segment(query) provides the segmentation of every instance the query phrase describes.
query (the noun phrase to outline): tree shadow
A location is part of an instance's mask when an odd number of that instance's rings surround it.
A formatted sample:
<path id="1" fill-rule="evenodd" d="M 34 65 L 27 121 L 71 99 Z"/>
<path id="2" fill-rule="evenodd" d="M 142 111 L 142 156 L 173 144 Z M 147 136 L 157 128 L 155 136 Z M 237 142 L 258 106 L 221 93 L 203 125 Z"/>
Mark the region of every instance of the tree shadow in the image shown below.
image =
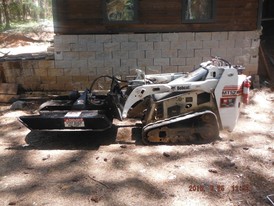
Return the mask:
<path id="1" fill-rule="evenodd" d="M 55 132 L 35 131 L 30 131 L 25 138 L 25 142 L 28 144 L 24 147 L 12 148 L 9 149 L 21 149 L 26 150 L 30 149 L 45 150 L 96 150 L 102 145 L 107 145 L 114 144 L 116 139 L 117 131 L 117 127 L 114 126 L 109 129 L 105 131 L 101 132 L 89 132 L 85 131 L 77 132 L 61 132 L 53 131 Z"/>

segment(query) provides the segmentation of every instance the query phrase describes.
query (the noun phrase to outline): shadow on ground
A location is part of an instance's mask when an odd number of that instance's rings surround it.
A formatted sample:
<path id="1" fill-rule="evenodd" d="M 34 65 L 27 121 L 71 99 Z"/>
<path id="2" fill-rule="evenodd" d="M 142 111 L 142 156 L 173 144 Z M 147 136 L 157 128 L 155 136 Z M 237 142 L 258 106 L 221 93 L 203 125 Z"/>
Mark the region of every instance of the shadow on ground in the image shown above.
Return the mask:
<path id="1" fill-rule="evenodd" d="M 141 128 L 136 127 L 131 129 L 132 134 L 133 135 L 126 140 L 120 140 L 122 141 L 117 140 L 117 133 L 120 126 L 114 126 L 109 129 L 105 131 L 101 132 L 89 132 L 85 131 L 71 132 L 65 132 L 59 131 L 61 132 L 53 131 L 55 132 L 37 131 L 32 131 L 27 134 L 25 138 L 26 145 L 9 148 L 10 149 L 33 150 L 31 149 L 44 150 L 97 150 L 100 146 L 104 145 L 108 145 L 120 143 L 125 144 L 132 144 L 132 141 L 137 144 L 141 144 Z"/>

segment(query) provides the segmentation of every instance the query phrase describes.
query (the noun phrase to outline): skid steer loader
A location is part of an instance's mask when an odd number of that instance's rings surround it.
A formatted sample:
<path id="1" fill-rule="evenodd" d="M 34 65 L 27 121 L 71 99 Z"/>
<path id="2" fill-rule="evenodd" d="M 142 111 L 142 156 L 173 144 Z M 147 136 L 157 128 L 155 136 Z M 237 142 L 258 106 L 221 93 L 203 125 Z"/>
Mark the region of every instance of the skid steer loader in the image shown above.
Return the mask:
<path id="1" fill-rule="evenodd" d="M 213 58 L 212 60 L 201 63 L 199 67 L 193 71 L 188 73 L 176 73 L 154 74 L 147 75 L 142 70 L 137 70 L 137 74 L 135 78 L 131 80 L 122 80 L 112 76 L 102 76 L 102 78 L 110 78 L 112 83 L 107 93 L 103 94 L 93 89 L 94 84 L 98 79 L 93 82 L 90 89 L 86 89 L 84 92 L 75 91 L 65 96 L 60 96 L 44 103 L 40 106 L 38 115 L 22 116 L 18 118 L 25 126 L 32 130 L 63 131 L 77 131 L 81 130 L 96 131 L 102 131 L 111 127 L 114 118 L 122 120 L 128 116 L 129 111 L 133 110 L 139 104 L 145 105 L 142 119 L 142 139 L 145 144 L 162 143 L 174 143 L 181 142 L 190 143 L 198 141 L 207 142 L 212 140 L 219 136 L 219 130 L 226 129 L 232 131 L 236 125 L 242 101 L 247 101 L 249 88 L 244 86 L 251 84 L 244 84 L 249 81 L 246 75 L 242 74 L 244 67 L 232 65 L 220 58 Z"/>

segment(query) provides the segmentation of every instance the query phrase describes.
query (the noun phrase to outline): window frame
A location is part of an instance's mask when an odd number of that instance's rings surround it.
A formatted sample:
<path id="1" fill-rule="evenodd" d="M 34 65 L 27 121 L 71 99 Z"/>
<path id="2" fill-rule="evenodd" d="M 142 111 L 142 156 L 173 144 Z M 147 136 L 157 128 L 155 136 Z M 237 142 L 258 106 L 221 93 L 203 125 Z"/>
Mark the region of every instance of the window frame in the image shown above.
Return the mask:
<path id="1" fill-rule="evenodd" d="M 132 0 L 133 2 L 133 4 L 134 8 L 132 9 L 134 13 L 133 18 L 132 20 L 112 20 L 108 18 L 107 10 L 107 6 L 108 0 L 103 0 L 102 3 L 104 18 L 104 23 L 115 24 L 122 24 L 137 23 L 138 17 L 138 0 Z"/>
<path id="2" fill-rule="evenodd" d="M 216 11 L 216 0 L 206 0 L 210 2 L 211 2 L 211 13 L 210 18 L 206 19 L 186 19 L 186 15 L 187 9 L 186 9 L 188 6 L 188 0 L 182 0 L 182 22 L 185 23 L 210 23 L 215 21 Z"/>

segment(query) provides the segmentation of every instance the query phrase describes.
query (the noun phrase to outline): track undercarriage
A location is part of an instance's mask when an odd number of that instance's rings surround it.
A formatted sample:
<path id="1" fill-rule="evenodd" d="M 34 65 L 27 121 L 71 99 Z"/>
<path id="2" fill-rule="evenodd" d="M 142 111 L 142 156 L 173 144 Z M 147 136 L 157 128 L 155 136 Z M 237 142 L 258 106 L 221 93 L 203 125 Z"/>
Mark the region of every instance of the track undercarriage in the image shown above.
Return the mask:
<path id="1" fill-rule="evenodd" d="M 216 120 L 215 114 L 209 111 L 202 111 L 204 112 L 199 112 L 178 117 L 175 117 L 161 121 L 146 125 L 143 127 L 142 138 L 143 142 L 147 144 L 164 143 L 168 143 L 172 144 L 177 143 L 206 143 L 214 140 L 219 137 L 219 128 L 218 124 Z"/>

